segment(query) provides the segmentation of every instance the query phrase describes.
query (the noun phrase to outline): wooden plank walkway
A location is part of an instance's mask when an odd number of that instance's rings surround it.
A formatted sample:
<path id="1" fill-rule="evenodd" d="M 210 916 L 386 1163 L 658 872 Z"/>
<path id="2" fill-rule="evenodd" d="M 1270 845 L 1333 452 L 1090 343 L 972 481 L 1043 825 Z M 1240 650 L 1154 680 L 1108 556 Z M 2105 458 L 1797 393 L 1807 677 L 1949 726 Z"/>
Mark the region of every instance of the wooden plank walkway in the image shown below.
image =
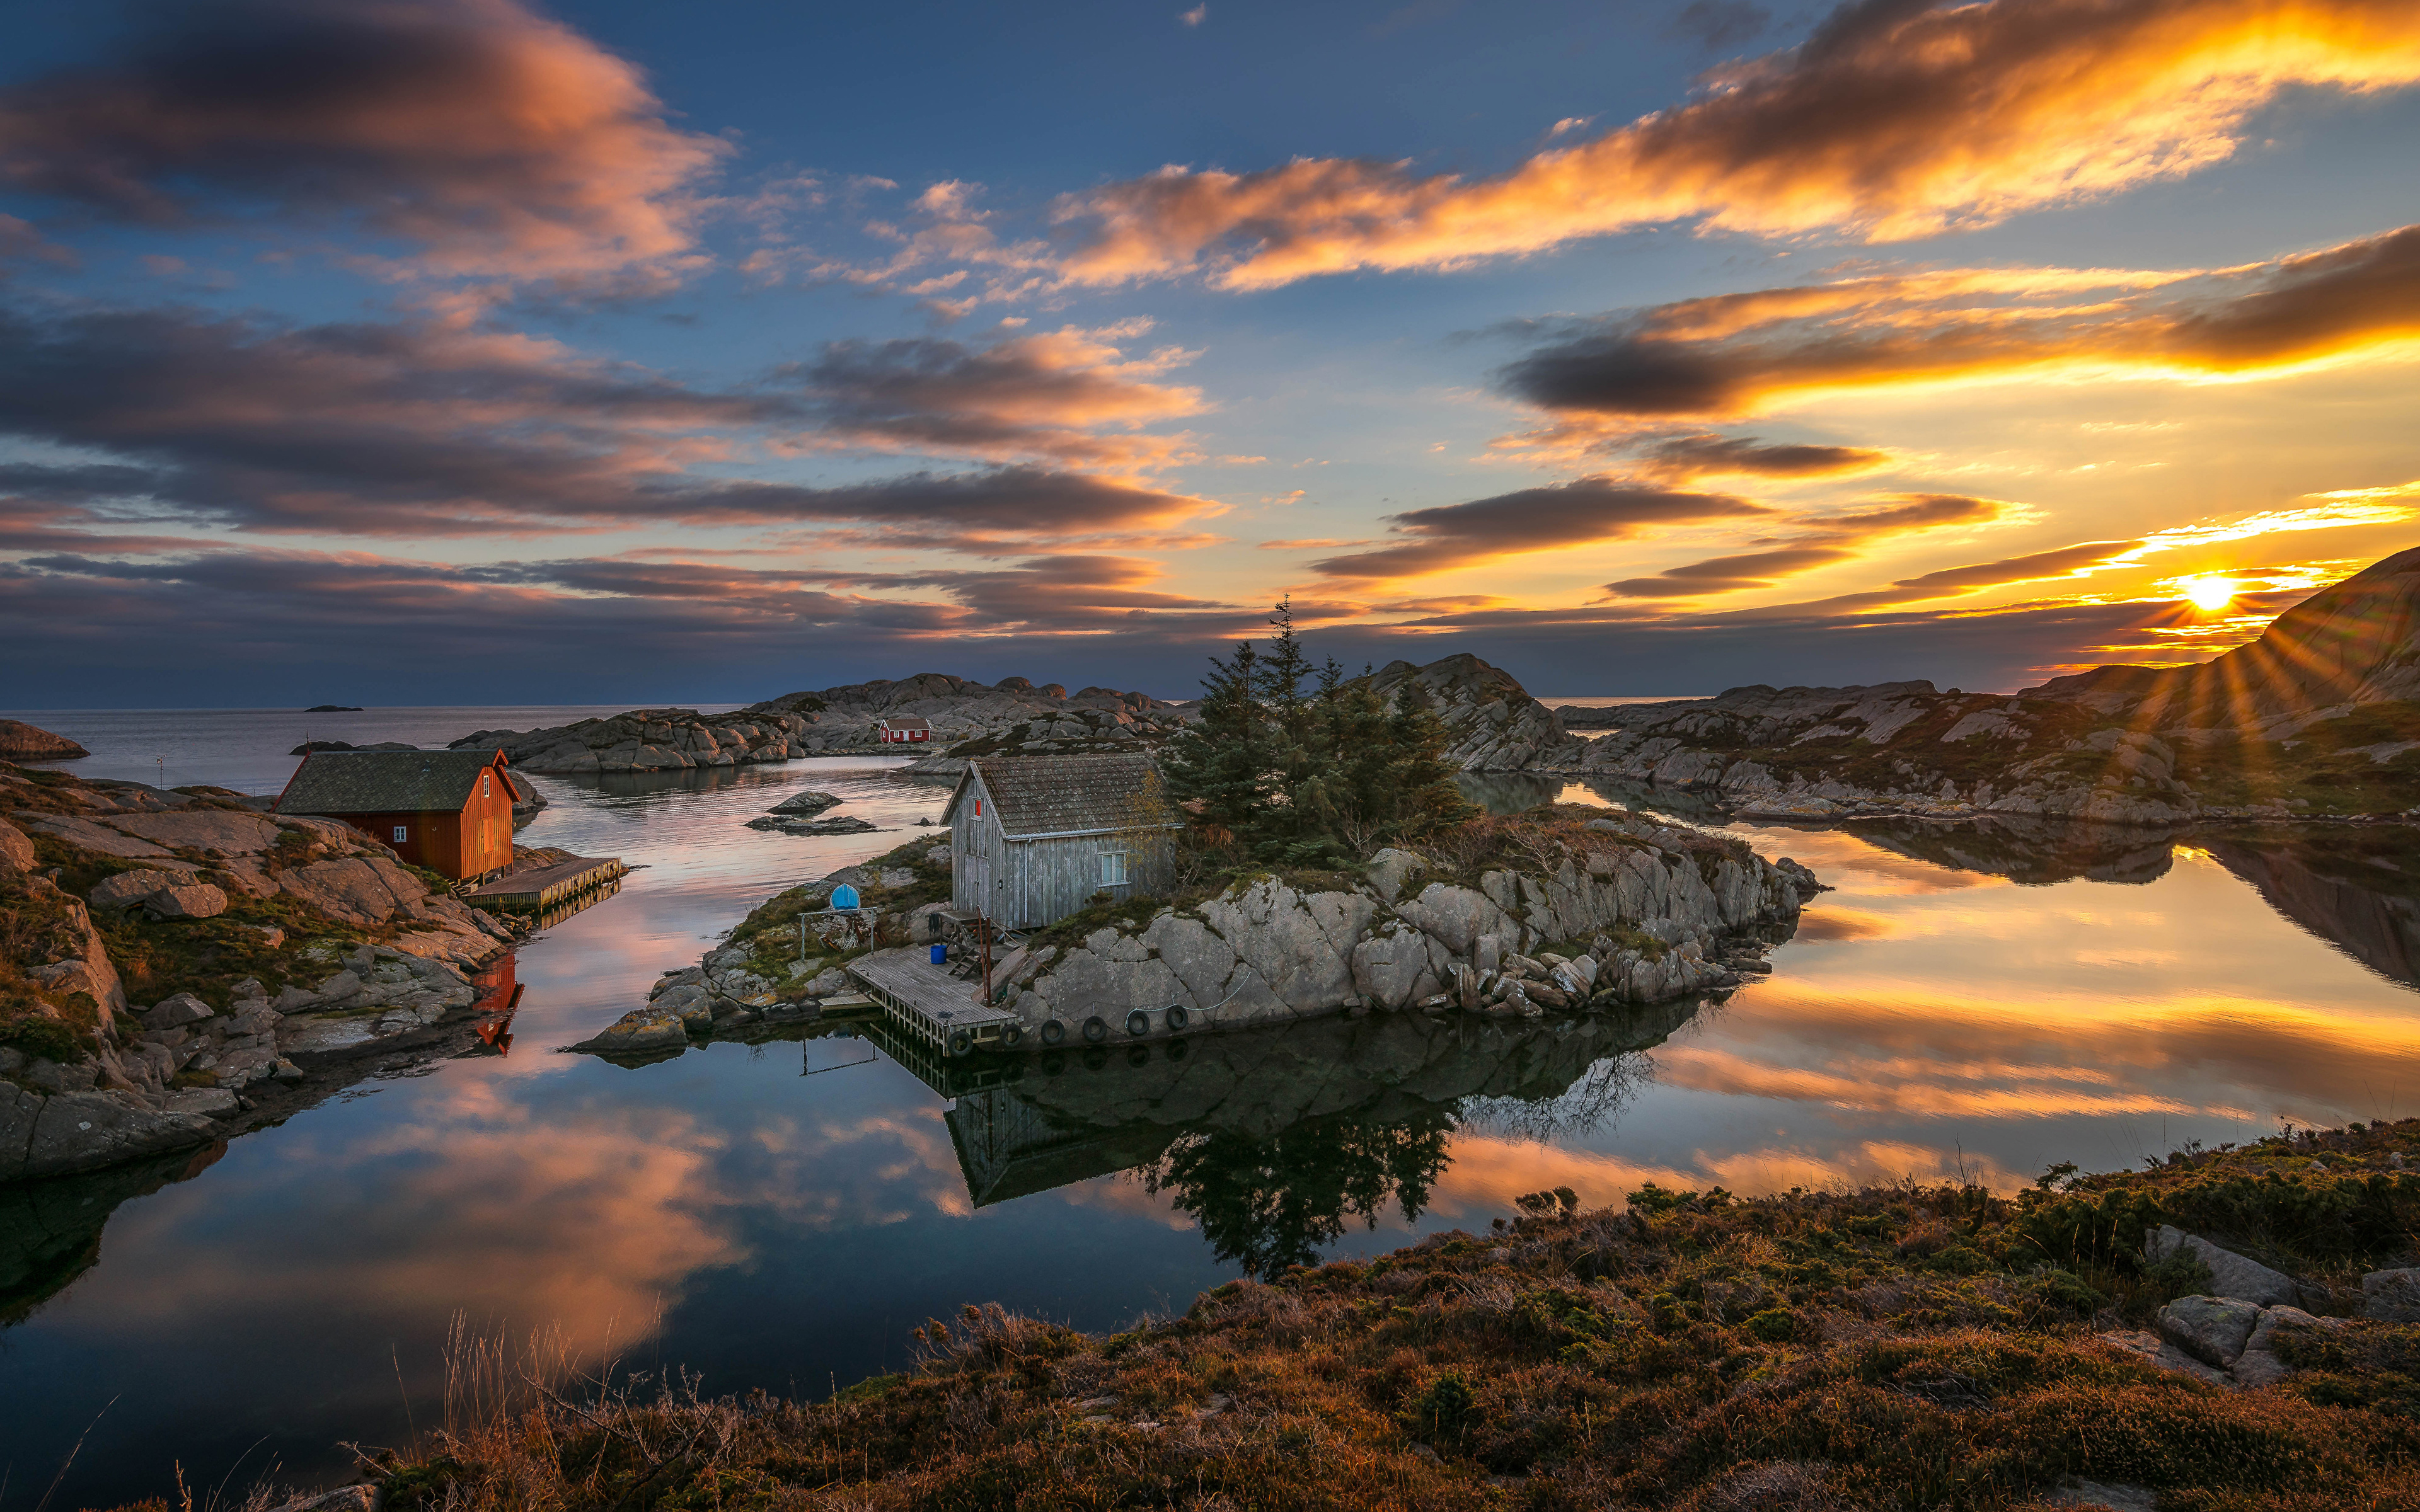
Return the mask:
<path id="1" fill-rule="evenodd" d="M 985 1008 L 978 999 L 978 985 L 956 978 L 930 963 L 925 948 L 877 950 L 847 964 L 845 970 L 872 998 L 881 1005 L 900 1028 L 938 1051 L 957 1056 L 978 1049 L 1016 1048 L 1025 1037 L 1021 1019 L 1002 1008 Z"/>
<path id="2" fill-rule="evenodd" d="M 572 856 L 559 863 L 515 871 L 461 896 L 472 906 L 497 912 L 545 914 L 576 895 L 620 879 L 629 869 L 618 858 L 594 858 Z"/>

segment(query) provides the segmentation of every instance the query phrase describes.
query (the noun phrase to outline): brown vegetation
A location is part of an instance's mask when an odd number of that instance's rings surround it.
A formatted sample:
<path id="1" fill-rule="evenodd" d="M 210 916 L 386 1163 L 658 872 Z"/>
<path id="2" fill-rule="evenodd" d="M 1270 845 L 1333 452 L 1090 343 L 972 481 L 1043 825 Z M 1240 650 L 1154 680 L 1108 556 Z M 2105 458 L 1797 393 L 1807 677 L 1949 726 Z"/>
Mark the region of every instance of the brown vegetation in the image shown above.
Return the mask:
<path id="1" fill-rule="evenodd" d="M 1206 1292 L 1186 1315 L 1099 1339 L 980 1306 L 918 1330 L 922 1365 L 817 1401 L 706 1396 L 691 1381 L 585 1379 L 471 1349 L 442 1434 L 373 1465 L 394 1508 L 568 1512 L 613 1508 L 1312 1507 L 2007 1508 L 2036 1505 L 2068 1475 L 2156 1489 L 2164 1510 L 2282 1512 L 2420 1506 L 2420 1328 L 2360 1322 L 2294 1349 L 2302 1370 L 2278 1386 L 2236 1393 L 2158 1368 L 2095 1337 L 2206 1279 L 2139 1260 L 2145 1225 L 2177 1221 L 2304 1274 L 2346 1310 L 2364 1267 L 2410 1260 L 2420 1185 L 2391 1160 L 2420 1153 L 2420 1120 L 2179 1153 L 2147 1170 L 2078 1180 L 2063 1167 L 2014 1199 L 1949 1185 L 1757 1198 L 1642 1188 L 1622 1210 L 1582 1211 L 1573 1193 L 1536 1194 L 1488 1234 L 1445 1233 L 1372 1263 L 1338 1262 Z"/>

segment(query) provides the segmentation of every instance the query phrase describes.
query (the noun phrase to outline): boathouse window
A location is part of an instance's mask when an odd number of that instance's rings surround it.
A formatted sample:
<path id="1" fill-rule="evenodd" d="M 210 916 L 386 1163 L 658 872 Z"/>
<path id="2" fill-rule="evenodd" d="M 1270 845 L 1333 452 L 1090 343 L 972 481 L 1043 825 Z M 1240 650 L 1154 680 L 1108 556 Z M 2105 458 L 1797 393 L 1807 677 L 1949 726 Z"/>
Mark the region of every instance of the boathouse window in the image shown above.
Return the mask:
<path id="1" fill-rule="evenodd" d="M 482 772 L 481 795 L 485 797 L 491 795 L 491 774 Z"/>
<path id="2" fill-rule="evenodd" d="M 1125 885 L 1127 881 L 1127 854 L 1122 851 L 1104 852 L 1100 856 L 1101 884 L 1105 887 Z"/>
<path id="3" fill-rule="evenodd" d="M 393 829 L 393 838 L 395 842 L 404 842 L 408 837 L 408 827 L 404 825 L 396 825 Z"/>

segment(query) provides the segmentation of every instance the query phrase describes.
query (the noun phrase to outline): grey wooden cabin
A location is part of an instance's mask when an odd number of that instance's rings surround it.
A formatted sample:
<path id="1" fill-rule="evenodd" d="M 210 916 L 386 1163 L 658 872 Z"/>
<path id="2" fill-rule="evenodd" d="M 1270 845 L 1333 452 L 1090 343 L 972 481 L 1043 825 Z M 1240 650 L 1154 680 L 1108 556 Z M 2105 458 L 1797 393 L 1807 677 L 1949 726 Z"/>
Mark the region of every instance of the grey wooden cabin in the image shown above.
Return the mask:
<path id="1" fill-rule="evenodd" d="M 1101 893 L 1119 899 L 1164 892 L 1172 881 L 1174 839 L 1183 823 L 1155 763 L 1144 754 L 978 758 L 970 762 L 945 810 L 954 856 L 954 909 L 1011 928 L 1039 928 L 1078 911 Z"/>

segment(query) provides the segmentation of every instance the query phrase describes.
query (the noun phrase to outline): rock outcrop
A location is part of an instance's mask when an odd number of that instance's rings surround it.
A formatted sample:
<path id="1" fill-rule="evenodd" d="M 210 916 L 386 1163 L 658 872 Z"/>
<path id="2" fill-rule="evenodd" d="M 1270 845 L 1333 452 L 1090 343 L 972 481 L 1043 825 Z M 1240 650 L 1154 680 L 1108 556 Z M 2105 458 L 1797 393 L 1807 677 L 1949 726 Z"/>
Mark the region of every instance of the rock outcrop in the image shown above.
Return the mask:
<path id="1" fill-rule="evenodd" d="M 2198 667 L 2106 667 L 2002 696 L 1942 692 L 1924 681 L 1842 687 L 1735 687 L 1716 697 L 1619 709 L 1619 728 L 1586 746 L 1579 770 L 1718 795 L 1741 815 L 1824 821 L 1860 813 L 2036 815 L 2125 825 L 2170 825 L 2195 818 L 2273 819 L 2317 814 L 2399 814 L 2420 804 L 2420 548 L 2386 559 L 2282 614 L 2256 641 Z"/>
<path id="2" fill-rule="evenodd" d="M 89 752 L 76 742 L 32 725 L 13 719 L 0 719 L 0 760 L 16 761 L 68 759 L 86 757 Z"/>
<path id="3" fill-rule="evenodd" d="M 513 766 L 535 773 L 585 776 L 728 767 L 790 760 L 809 753 L 806 735 L 809 719 L 796 713 L 750 711 L 708 717 L 688 709 L 665 708 L 644 710 L 526 732 L 485 729 L 449 743 L 452 749 L 501 748 Z"/>
<path id="4" fill-rule="evenodd" d="M 1158 1031 L 1171 1007 L 1181 1008 L 1189 1032 L 1288 1021 L 1355 1010 L 1469 1011 L 1510 1017 L 1655 1002 L 1738 985 L 1740 977 L 1723 955 L 1754 956 L 1759 931 L 1787 933 L 1813 883 L 1806 869 L 1761 860 L 1739 842 L 1617 811 L 1559 810 L 1535 829 L 1529 856 L 1453 874 L 1436 859 L 1396 849 L 1373 857 L 1362 886 L 1349 891 L 1305 891 L 1272 876 L 1235 885 L 1217 896 L 1099 926 L 1063 944 L 1044 936 L 1001 964 L 994 979 L 1003 1001 L 1048 1044 L 1097 1020 L 1119 1030 L 1138 1011 Z"/>
<path id="5" fill-rule="evenodd" d="M 92 1168 L 216 1137 L 256 1099 L 248 1090 L 305 1076 L 292 1058 L 354 1049 L 458 1014 L 477 997 L 465 970 L 500 955 L 517 936 L 512 927 L 470 909 L 366 836 L 335 820 L 263 814 L 235 795 L 46 778 L 42 782 L 0 766 L 0 900 L 13 943 L 0 976 L 0 1182 Z M 115 938 L 135 948 L 126 969 L 151 985 L 134 1008 L 109 943 Z M 35 869 L 49 862 L 76 890 Z"/>
<path id="6" fill-rule="evenodd" d="M 1462 653 L 1419 667 L 1405 661 L 1393 661 L 1372 677 L 1373 688 L 1391 699 L 1408 682 L 1419 685 L 1450 733 L 1449 758 L 1469 772 L 1500 772 L 1567 767 L 1579 762 L 1587 742 L 1567 733 L 1559 716 L 1531 697 L 1514 677 L 1473 656 Z"/>
<path id="7" fill-rule="evenodd" d="M 2143 728 L 2191 740 L 2207 733 L 2228 736 L 2251 729 L 2274 738 L 2365 704 L 2420 702 L 2420 547 L 2387 558 L 2311 595 L 2278 617 L 2257 640 L 2199 665 L 2163 669 L 2110 665 L 2024 689 L 2024 696 L 2078 702 L 2106 713 L 2132 712 Z"/>

